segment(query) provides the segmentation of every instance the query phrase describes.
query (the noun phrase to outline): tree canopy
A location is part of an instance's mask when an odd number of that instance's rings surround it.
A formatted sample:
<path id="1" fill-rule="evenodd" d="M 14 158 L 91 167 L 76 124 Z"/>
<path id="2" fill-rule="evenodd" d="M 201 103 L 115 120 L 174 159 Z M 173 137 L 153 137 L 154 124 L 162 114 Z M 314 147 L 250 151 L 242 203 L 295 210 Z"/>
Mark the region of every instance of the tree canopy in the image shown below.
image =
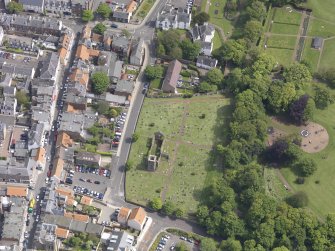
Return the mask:
<path id="1" fill-rule="evenodd" d="M 23 5 L 20 3 L 14 1 L 10 1 L 7 5 L 7 11 L 8 9 L 9 13 L 13 14 L 14 13 L 18 13 L 23 11 Z"/>
<path id="2" fill-rule="evenodd" d="M 83 10 L 82 13 L 82 19 L 84 22 L 88 22 L 93 20 L 94 19 L 94 15 L 92 10 Z"/>
<path id="3" fill-rule="evenodd" d="M 104 33 L 107 29 L 107 27 L 102 23 L 98 23 L 93 29 L 94 32 L 98 34 L 103 35 Z"/>
<path id="4" fill-rule="evenodd" d="M 206 22 L 208 22 L 210 19 L 210 17 L 208 13 L 204 12 L 201 12 L 199 13 L 192 18 L 193 23 L 197 24 L 202 25 Z"/>
<path id="5" fill-rule="evenodd" d="M 152 80 L 162 78 L 163 74 L 163 70 L 164 70 L 162 66 L 158 65 L 152 66 L 150 65 L 146 67 L 145 72 L 144 72 L 146 77 L 148 80 Z"/>
<path id="6" fill-rule="evenodd" d="M 92 74 L 91 78 L 92 84 L 92 89 L 95 94 L 102 94 L 107 91 L 108 88 L 110 83 L 109 77 L 103 72 L 97 72 L 93 74 Z"/>
<path id="7" fill-rule="evenodd" d="M 108 4 L 106 3 L 100 3 L 96 11 L 96 13 L 97 13 L 106 19 L 109 18 L 109 17 L 112 12 L 112 11 Z"/>

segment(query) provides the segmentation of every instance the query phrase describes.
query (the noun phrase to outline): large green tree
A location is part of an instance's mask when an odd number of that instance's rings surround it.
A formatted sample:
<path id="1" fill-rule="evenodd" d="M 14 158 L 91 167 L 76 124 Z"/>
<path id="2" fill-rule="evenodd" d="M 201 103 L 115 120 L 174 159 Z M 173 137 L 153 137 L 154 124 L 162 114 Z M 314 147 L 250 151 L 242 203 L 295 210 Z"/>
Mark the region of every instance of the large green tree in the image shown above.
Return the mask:
<path id="1" fill-rule="evenodd" d="M 112 11 L 108 4 L 106 3 L 100 3 L 100 4 L 97 9 L 96 12 L 100 15 L 106 19 L 109 18 L 109 17 L 112 12 Z"/>
<path id="2" fill-rule="evenodd" d="M 206 76 L 207 80 L 210 84 L 219 85 L 217 86 L 221 85 L 222 82 L 224 77 L 222 72 L 221 70 L 217 68 L 214 68 L 208 71 Z"/>
<path id="3" fill-rule="evenodd" d="M 192 22 L 195 24 L 197 24 L 201 25 L 210 20 L 210 15 L 208 13 L 204 12 L 201 12 L 199 13 L 192 18 Z"/>
<path id="4" fill-rule="evenodd" d="M 241 40 L 229 40 L 224 43 L 217 51 L 214 55 L 219 61 L 223 66 L 227 60 L 237 65 L 241 65 L 245 57 L 247 49 L 247 46 L 245 40 L 239 39 Z"/>
<path id="5" fill-rule="evenodd" d="M 269 106 L 271 110 L 277 113 L 281 112 L 286 111 L 291 103 L 295 100 L 296 96 L 296 91 L 294 83 L 286 83 L 276 82 L 271 85 L 269 89 L 268 100 Z"/>
<path id="6" fill-rule="evenodd" d="M 14 13 L 18 13 L 23 11 L 23 5 L 20 3 L 13 1 L 12 1 L 8 3 L 7 8 L 9 12 L 9 13 L 13 14 Z"/>
<path id="7" fill-rule="evenodd" d="M 204 238 L 201 240 L 200 249 L 202 251 L 216 251 L 217 249 L 217 243 L 211 238 Z"/>
<path id="8" fill-rule="evenodd" d="M 295 63 L 284 69 L 283 78 L 284 76 L 286 82 L 291 82 L 295 83 L 297 88 L 301 88 L 302 86 L 302 84 L 309 82 L 312 80 L 312 76 L 309 68 L 304 64 L 299 63 Z"/>
<path id="9" fill-rule="evenodd" d="M 253 43 L 257 41 L 262 34 L 263 30 L 263 28 L 261 22 L 255 20 L 251 20 L 246 23 L 244 29 L 244 34 L 245 38 L 249 40 L 249 41 Z"/>
<path id="10" fill-rule="evenodd" d="M 107 29 L 107 27 L 102 23 L 98 23 L 93 29 L 94 32 L 98 34 L 103 35 L 104 33 Z"/>
<path id="11" fill-rule="evenodd" d="M 93 74 L 92 74 L 91 78 L 92 84 L 92 89 L 94 93 L 99 95 L 102 94 L 107 91 L 108 88 L 110 83 L 109 77 L 103 72 L 97 72 Z"/>
<path id="12" fill-rule="evenodd" d="M 314 90 L 315 90 L 314 98 L 315 104 L 318 109 L 323 109 L 327 108 L 330 104 L 334 103 L 334 98 L 331 94 L 329 88 L 318 85 L 319 86 L 315 86 Z"/>
<path id="13" fill-rule="evenodd" d="M 157 211 L 162 209 L 163 204 L 161 198 L 157 198 L 159 197 L 152 199 L 149 204 L 150 204 L 150 207 L 155 210 Z"/>
<path id="14" fill-rule="evenodd" d="M 144 73 L 145 73 L 146 78 L 148 78 L 148 80 L 152 80 L 162 78 L 163 74 L 163 70 L 164 70 L 162 66 L 158 65 L 154 66 L 148 65 L 150 66 L 147 66 Z"/>
<path id="15" fill-rule="evenodd" d="M 93 20 L 94 19 L 94 15 L 92 10 L 83 10 L 82 13 L 82 17 L 81 17 L 84 22 L 88 22 Z"/>
<path id="16" fill-rule="evenodd" d="M 200 52 L 201 48 L 200 44 L 197 42 L 192 43 L 191 40 L 187 39 L 186 39 L 181 42 L 180 46 L 182 50 L 182 54 L 184 59 L 192 61 L 196 59 L 198 56 Z"/>
<path id="17" fill-rule="evenodd" d="M 263 2 L 259 1 L 254 1 L 247 7 L 246 12 L 247 14 L 250 19 L 254 19 L 260 21 L 261 21 L 265 18 L 267 13 L 266 8 Z"/>

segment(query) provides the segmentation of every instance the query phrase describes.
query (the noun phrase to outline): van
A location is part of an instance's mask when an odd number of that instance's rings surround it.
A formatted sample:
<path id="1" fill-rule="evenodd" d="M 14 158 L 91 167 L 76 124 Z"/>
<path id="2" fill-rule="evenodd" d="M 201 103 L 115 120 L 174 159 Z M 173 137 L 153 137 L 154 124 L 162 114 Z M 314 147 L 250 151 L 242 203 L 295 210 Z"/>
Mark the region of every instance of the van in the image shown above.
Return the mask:
<path id="1" fill-rule="evenodd" d="M 75 173 L 74 170 L 70 170 L 69 173 L 74 174 Z"/>
<path id="2" fill-rule="evenodd" d="M 117 136 L 121 136 L 122 134 L 119 132 L 115 132 L 116 137 Z"/>

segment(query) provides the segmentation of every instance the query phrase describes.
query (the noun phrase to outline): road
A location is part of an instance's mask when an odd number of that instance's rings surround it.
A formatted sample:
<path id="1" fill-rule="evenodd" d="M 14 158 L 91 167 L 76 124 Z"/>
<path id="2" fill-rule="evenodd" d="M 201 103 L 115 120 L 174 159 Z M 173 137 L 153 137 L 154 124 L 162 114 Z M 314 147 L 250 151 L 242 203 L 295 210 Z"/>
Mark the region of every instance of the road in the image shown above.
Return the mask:
<path id="1" fill-rule="evenodd" d="M 157 0 L 154 6 L 140 25 L 126 24 L 119 24 L 119 29 L 126 29 L 133 34 L 134 37 L 141 37 L 145 42 L 145 57 L 143 65 L 137 79 L 132 102 L 127 119 L 122 137 L 121 143 L 118 150 L 118 154 L 112 158 L 112 172 L 110 181 L 111 195 L 107 202 L 117 207 L 125 206 L 133 209 L 134 205 L 126 202 L 125 195 L 125 165 L 127 161 L 131 146 L 131 137 L 135 130 L 137 122 L 145 96 L 142 92 L 145 80 L 143 72 L 146 65 L 155 63 L 155 53 L 153 41 L 155 29 L 155 19 L 158 13 L 169 0 Z M 152 218 L 153 222 L 144 240 L 139 245 L 138 250 L 148 250 L 151 243 L 159 232 L 166 228 L 172 227 L 181 229 L 188 232 L 194 232 L 202 235 L 206 235 L 205 231 L 197 224 L 179 219 L 173 219 L 154 212 L 148 212 L 148 216 Z M 40 174 L 35 185 L 35 194 L 43 194 L 41 189 L 44 185 L 48 168 L 46 168 L 42 174 Z M 82 30 L 83 24 L 74 20 L 63 20 L 64 25 L 71 28 L 75 34 Z M 36 231 L 36 224 L 33 219 L 27 231 L 30 233 L 28 247 L 31 248 Z M 69 69 L 73 62 L 75 54 L 75 49 L 71 50 L 71 56 L 67 66 L 62 74 L 64 80 L 60 83 L 64 83 L 69 73 Z M 52 161 L 55 148 L 55 143 L 53 140 L 48 148 L 48 154 Z M 62 100 L 63 90 L 59 91 L 58 101 Z M 73 48 L 76 48 L 76 45 L 80 37 L 76 37 Z M 58 117 L 58 112 L 56 108 L 54 119 Z M 54 136 L 52 132 L 50 136 L 52 140 Z"/>
<path id="2" fill-rule="evenodd" d="M 46 148 L 46 155 L 50 157 L 50 161 L 47 161 L 44 171 L 40 173 L 34 186 L 34 192 L 32 193 L 36 198 L 36 195 L 43 196 L 43 187 L 46 187 L 45 180 L 51 163 L 54 158 L 55 150 L 56 146 L 55 141 L 56 136 L 54 131 L 50 131 L 49 140 L 48 144 Z M 62 66 L 59 73 L 59 77 L 56 82 L 57 88 L 59 90 L 56 102 L 56 108 L 53 115 L 53 124 L 55 127 L 58 116 L 60 110 L 57 105 L 62 99 L 64 89 L 60 88 L 63 83 L 65 83 L 66 78 L 70 71 L 70 67 L 74 60 L 76 50 L 72 49 L 70 57 L 68 63 L 66 67 Z M 27 240 L 27 248 L 33 248 L 33 240 L 36 234 L 37 223 L 34 216 L 30 215 L 30 223 L 27 229 L 29 236 Z M 75 37 L 72 45 L 72 48 L 76 48 L 78 43 L 79 37 L 74 32 Z M 39 203 L 36 203 L 36 210 L 39 210 L 40 206 Z"/>

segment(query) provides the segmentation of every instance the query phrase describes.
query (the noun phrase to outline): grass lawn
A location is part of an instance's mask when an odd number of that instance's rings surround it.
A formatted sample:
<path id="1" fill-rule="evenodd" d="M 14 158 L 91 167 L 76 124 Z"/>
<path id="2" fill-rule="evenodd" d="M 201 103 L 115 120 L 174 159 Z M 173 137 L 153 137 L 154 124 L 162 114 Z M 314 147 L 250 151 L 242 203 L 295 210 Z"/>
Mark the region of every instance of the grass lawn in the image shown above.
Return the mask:
<path id="1" fill-rule="evenodd" d="M 272 35 L 267 41 L 267 47 L 270 48 L 270 47 L 288 49 L 292 49 L 292 51 L 295 47 L 296 41 L 296 37 L 292 37 Z"/>
<path id="2" fill-rule="evenodd" d="M 126 181 L 126 192 L 127 200 L 143 205 L 146 205 L 151 199 L 161 196 L 165 193 L 165 198 L 170 199 L 187 212 L 194 212 L 199 201 L 199 193 L 205 185 L 211 183 L 211 177 L 218 176 L 218 172 L 214 167 L 215 157 L 213 157 L 212 148 L 218 141 L 224 141 L 224 128 L 215 128 L 215 126 L 221 126 L 230 117 L 230 111 L 229 100 L 219 95 L 214 96 L 206 96 L 194 97 L 190 99 L 177 98 L 161 99 L 145 99 L 137 126 L 136 131 L 140 136 L 137 142 L 132 144 L 129 160 L 134 163 L 134 168 L 127 172 Z M 146 157 L 148 150 L 147 142 L 156 131 L 161 131 L 165 137 L 165 141 L 162 151 L 168 154 L 168 159 L 162 158 L 156 171 L 152 172 L 146 171 Z M 208 127 L 200 134 L 198 127 L 202 126 L 206 123 Z M 205 119 L 200 118 L 201 114 L 205 114 Z"/>
<path id="3" fill-rule="evenodd" d="M 335 9 L 334 1 L 332 0 L 309 0 L 303 5 L 313 10 L 312 15 L 319 18 L 325 19 L 332 22 L 335 22 L 335 17 L 334 13 Z"/>
<path id="4" fill-rule="evenodd" d="M 294 50 L 284 49 L 271 48 L 267 48 L 266 51 L 266 53 L 273 56 L 278 63 L 283 65 L 286 66 L 290 65 L 292 62 L 292 58 Z"/>
<path id="5" fill-rule="evenodd" d="M 318 169 L 313 175 L 305 179 L 305 182 L 302 186 L 295 183 L 296 176 L 291 171 L 289 168 L 283 168 L 280 170 L 295 191 L 304 191 L 308 194 L 309 200 L 309 206 L 318 216 L 323 217 L 327 214 L 335 211 L 335 182 L 334 184 L 335 174 L 334 170 L 335 156 L 334 152 L 335 150 L 335 116 L 332 115 L 335 113 L 335 103 L 324 110 L 316 110 L 313 121 L 324 126 L 329 134 L 329 144 L 322 152 L 310 154 L 306 153 L 303 154 L 313 159 L 317 163 Z M 287 125 L 277 123 L 272 121 L 270 125 L 271 125 L 289 133 L 298 132 L 298 128 L 291 125 L 287 126 Z M 331 91 L 334 96 L 335 91 L 331 90 Z M 322 85 L 321 83 L 317 83 L 317 85 Z M 319 180 L 319 184 L 315 183 Z"/>
<path id="6" fill-rule="evenodd" d="M 304 45 L 304 51 L 303 49 L 302 59 L 310 63 L 312 67 L 313 72 L 316 72 L 317 68 L 317 65 L 320 54 L 320 51 L 315 49 L 311 48 L 312 40 L 312 38 L 307 38 Z"/>
<path id="7" fill-rule="evenodd" d="M 291 24 L 274 23 L 272 24 L 271 33 L 286 34 L 291 34 L 293 35 L 298 34 L 299 26 L 294 24 L 291 25 Z"/>
<path id="8" fill-rule="evenodd" d="M 320 62 L 319 69 L 326 68 L 330 68 L 334 66 L 335 62 L 335 39 L 331 39 L 324 42 L 324 47 L 322 53 L 322 57 Z"/>
<path id="9" fill-rule="evenodd" d="M 223 42 L 222 41 L 220 37 L 220 36 L 216 30 L 214 35 L 213 42 L 213 51 L 221 47 Z"/>
<path id="10" fill-rule="evenodd" d="M 160 89 L 162 85 L 163 79 L 155 79 L 151 81 L 150 84 L 150 89 Z"/>
<path id="11" fill-rule="evenodd" d="M 333 36 L 335 36 L 335 24 L 331 24 L 327 22 L 321 20 L 315 19 L 311 19 L 309 23 L 308 30 L 308 36 L 319 36 L 325 38 Z M 335 11 L 335 8 L 334 9 Z"/>
<path id="12" fill-rule="evenodd" d="M 146 18 L 145 17 L 148 13 L 155 2 L 157 0 L 143 0 L 143 1 L 137 11 L 136 11 L 134 19 L 138 18 L 142 19 Z"/>
<path id="13" fill-rule="evenodd" d="M 273 197 L 279 201 L 283 200 L 285 197 L 289 195 L 288 191 L 285 188 L 281 181 L 278 177 L 276 173 L 276 170 L 272 168 L 264 168 L 264 177 L 265 189 L 267 194 Z"/>
<path id="14" fill-rule="evenodd" d="M 296 12 L 294 11 L 290 12 L 284 7 L 282 8 L 276 8 L 274 9 L 275 13 L 274 20 L 272 20 L 276 23 L 293 24 L 300 25 L 301 21 L 301 13 Z"/>
<path id="15" fill-rule="evenodd" d="M 211 4 L 210 5 L 208 14 L 210 15 L 210 20 L 209 22 L 214 24 L 222 28 L 226 35 L 227 34 L 231 34 L 233 27 L 232 23 L 224 17 L 224 7 L 226 3 L 227 0 L 211 0 Z M 214 13 L 217 11 L 217 14 Z M 203 0 L 205 1 L 207 0 Z"/>

